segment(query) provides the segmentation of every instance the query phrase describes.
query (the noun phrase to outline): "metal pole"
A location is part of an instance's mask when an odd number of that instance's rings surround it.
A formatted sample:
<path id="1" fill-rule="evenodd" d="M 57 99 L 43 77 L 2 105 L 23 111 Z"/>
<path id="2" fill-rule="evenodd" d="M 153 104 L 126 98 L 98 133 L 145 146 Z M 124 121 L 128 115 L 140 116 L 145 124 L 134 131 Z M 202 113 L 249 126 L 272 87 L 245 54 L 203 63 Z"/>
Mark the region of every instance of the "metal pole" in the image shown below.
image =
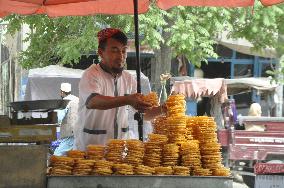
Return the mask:
<path id="1" fill-rule="evenodd" d="M 1 82 L 0 89 L 0 115 L 4 114 L 3 105 L 4 101 L 2 95 L 2 89 L 3 85 L 2 76 L 2 58 L 1 60 L 2 56 L 2 24 L 0 24 L 0 84 Z"/>
<path id="2" fill-rule="evenodd" d="M 138 0 L 133 0 L 134 8 L 134 16 L 135 34 L 135 40 L 136 58 L 136 66 L 137 84 L 137 93 L 141 93 L 141 86 L 140 73 L 141 69 L 140 64 L 140 55 L 139 38 L 139 29 L 138 12 Z M 143 141 L 143 114 L 139 112 L 138 112 L 134 114 L 134 119 L 138 121 L 138 126 L 139 140 Z"/>

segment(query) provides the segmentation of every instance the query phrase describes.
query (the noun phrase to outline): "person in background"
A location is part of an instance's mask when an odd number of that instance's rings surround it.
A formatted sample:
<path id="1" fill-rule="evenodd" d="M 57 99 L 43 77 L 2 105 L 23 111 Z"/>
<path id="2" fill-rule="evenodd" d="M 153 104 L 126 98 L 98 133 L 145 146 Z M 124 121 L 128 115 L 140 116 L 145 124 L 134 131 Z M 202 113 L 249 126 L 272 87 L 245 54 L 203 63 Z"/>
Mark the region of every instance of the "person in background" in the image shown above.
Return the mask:
<path id="1" fill-rule="evenodd" d="M 261 107 L 259 103 L 252 103 L 250 106 L 249 113 L 248 111 L 248 116 L 255 116 L 260 117 L 262 113 L 262 111 Z"/>
<path id="2" fill-rule="evenodd" d="M 84 73 L 81 78 L 79 85 L 79 98 L 78 121 L 74 135 L 75 135 L 75 142 L 74 149 L 76 149 L 84 151 L 89 144 L 96 144 L 105 145 L 109 139 L 129 139 L 128 115 L 127 106 L 131 106 L 136 110 L 143 113 L 145 112 L 144 116 L 145 120 L 150 120 L 156 116 L 161 115 L 166 110 L 164 105 L 152 108 L 150 103 L 143 101 L 142 94 L 137 93 L 137 83 L 134 77 L 124 69 L 126 62 L 128 43 L 127 37 L 123 32 L 118 29 L 112 28 L 107 28 L 100 31 L 97 36 L 99 42 L 98 49 L 98 53 L 101 59 L 101 63 L 91 65 Z"/>
<path id="3" fill-rule="evenodd" d="M 261 107 L 259 103 L 252 103 L 250 106 L 248 114 L 248 116 L 254 116 L 261 117 L 262 111 Z M 245 130 L 248 131 L 265 131 L 266 128 L 265 125 L 257 125 L 249 124 L 245 124 Z"/>
<path id="4" fill-rule="evenodd" d="M 79 98 L 71 94 L 71 84 L 69 83 L 62 83 L 61 86 L 61 98 L 64 100 L 69 100 L 69 102 L 65 109 L 65 115 L 63 119 L 62 120 L 60 128 L 60 143 L 59 145 L 55 150 L 53 155 L 62 156 L 66 155 L 66 152 L 73 149 L 74 139 L 74 134 L 73 134 L 76 121 L 77 121 L 78 112 L 78 108 Z"/>

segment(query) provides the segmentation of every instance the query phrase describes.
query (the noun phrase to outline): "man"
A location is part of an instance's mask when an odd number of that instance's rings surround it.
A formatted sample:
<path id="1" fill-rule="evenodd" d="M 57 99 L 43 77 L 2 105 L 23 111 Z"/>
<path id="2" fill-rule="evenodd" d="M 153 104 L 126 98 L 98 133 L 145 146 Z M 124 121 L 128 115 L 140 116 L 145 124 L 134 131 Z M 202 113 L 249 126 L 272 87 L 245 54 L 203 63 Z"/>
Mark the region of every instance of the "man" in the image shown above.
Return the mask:
<path id="1" fill-rule="evenodd" d="M 78 108 L 79 98 L 71 94 L 71 84 L 69 83 L 62 83 L 61 86 L 61 98 L 65 100 L 70 100 L 65 110 L 65 115 L 62 121 L 60 128 L 60 142 L 59 146 L 55 149 L 54 154 L 54 155 L 61 156 L 66 155 L 66 152 L 73 149 L 74 141 L 74 137 L 73 132 L 77 118 Z"/>
<path id="2" fill-rule="evenodd" d="M 124 33 L 117 29 L 111 28 L 101 30 L 98 34 L 98 38 L 99 44 L 98 49 L 98 53 L 101 59 L 101 63 L 97 65 L 93 64 L 84 72 L 79 84 L 79 101 L 78 122 L 75 133 L 75 149 L 84 150 L 88 144 L 106 144 L 109 139 L 127 139 L 128 126 L 127 117 L 128 117 L 127 106 L 128 105 L 141 112 L 145 112 L 145 119 L 150 119 L 162 113 L 164 109 L 160 107 L 151 108 L 149 103 L 142 101 L 141 94 L 136 93 L 137 84 L 135 79 L 127 72 L 123 70 L 126 62 L 127 52 L 127 38 Z"/>

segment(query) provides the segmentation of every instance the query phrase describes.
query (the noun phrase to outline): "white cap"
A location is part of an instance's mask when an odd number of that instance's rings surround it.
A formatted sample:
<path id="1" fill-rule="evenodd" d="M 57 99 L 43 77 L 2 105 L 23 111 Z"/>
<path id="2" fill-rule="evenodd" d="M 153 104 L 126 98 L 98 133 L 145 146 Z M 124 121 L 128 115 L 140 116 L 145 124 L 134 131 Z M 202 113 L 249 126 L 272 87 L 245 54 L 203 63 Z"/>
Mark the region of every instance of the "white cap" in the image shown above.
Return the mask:
<path id="1" fill-rule="evenodd" d="M 61 91 L 67 92 L 71 92 L 71 84 L 69 83 L 61 83 L 61 88 L 60 86 Z"/>

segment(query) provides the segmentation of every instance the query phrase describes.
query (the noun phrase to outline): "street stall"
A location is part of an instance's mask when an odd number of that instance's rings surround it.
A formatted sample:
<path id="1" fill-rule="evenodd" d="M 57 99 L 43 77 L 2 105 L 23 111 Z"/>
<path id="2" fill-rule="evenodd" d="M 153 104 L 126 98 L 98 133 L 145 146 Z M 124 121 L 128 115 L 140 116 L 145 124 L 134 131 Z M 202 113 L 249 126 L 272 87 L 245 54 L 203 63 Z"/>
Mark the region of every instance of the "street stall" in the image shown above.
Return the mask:
<path id="1" fill-rule="evenodd" d="M 215 187 L 224 187 L 228 188 L 232 187 L 232 178 L 225 176 L 212 175 L 212 171 L 210 176 L 204 175 L 210 172 L 204 169 L 195 172 L 196 174 L 192 176 L 179 175 L 174 175 L 171 171 L 168 175 L 162 174 L 158 175 L 153 173 L 153 166 L 149 175 L 133 172 L 132 175 L 123 175 L 125 176 L 115 174 L 113 175 L 97 174 L 99 170 L 94 170 L 94 173 L 89 173 L 88 169 L 84 169 L 81 175 L 82 171 L 74 170 L 76 164 L 67 168 L 73 168 L 72 174 L 69 170 L 66 174 L 60 174 L 62 171 L 66 173 L 66 169 L 59 167 L 59 168 L 51 162 L 51 168 L 54 168 L 58 174 L 49 174 L 46 181 L 47 187 L 76 187 L 80 186 L 89 187 L 93 186 L 112 187 L 137 187 L 138 183 L 142 187 L 183 187 L 187 186 L 196 187 L 203 185 L 202 187 L 212 187 L 212 181 Z M 58 95 L 56 86 L 59 86 L 62 81 L 71 83 L 75 88 L 74 93 L 78 92 L 76 86 L 78 83 L 81 75 L 83 71 L 76 70 L 55 66 L 49 66 L 49 67 L 31 70 L 29 74 L 26 90 L 25 99 L 36 100 L 50 99 L 49 96 L 55 97 Z M 146 96 L 151 94 L 153 97 L 153 93 L 149 93 L 149 79 L 142 74 L 141 85 L 142 83 L 142 91 Z M 129 124 L 131 131 L 137 135 L 130 135 L 130 138 L 138 138 L 137 129 L 135 132 L 138 123 L 133 120 L 133 116 L 130 115 Z M 80 156 L 84 156 L 83 159 L 90 160 L 90 156 L 79 152 L 75 153 L 76 157 Z M 146 162 L 145 166 L 151 166 L 156 159 L 148 159 L 153 162 Z M 152 131 L 152 127 L 143 132 L 146 138 L 148 133 Z M 40 94 L 46 90 L 46 89 L 50 91 L 48 96 Z M 44 87 L 49 80 L 52 79 L 52 85 L 46 85 L 49 87 Z M 91 169 L 96 169 L 96 163 L 88 161 L 93 165 Z M 155 131 L 154 132 L 158 134 L 165 134 L 157 131 L 157 127 L 154 126 Z M 135 76 L 135 72 L 129 70 L 129 72 Z M 215 159 L 220 162 L 220 158 Z M 48 168 L 48 172 L 53 171 Z M 84 174 L 87 170 L 88 175 Z M 173 137 L 180 137 L 177 135 Z M 88 152 L 92 154 L 92 151 Z M 218 157 L 222 157 L 219 154 Z M 136 155 L 135 158 L 139 158 Z M 104 161 L 100 162 L 104 164 Z M 125 182 L 129 182 L 126 185 Z M 180 183 L 176 182 L 183 181 Z M 200 164 L 201 161 L 197 163 Z"/>
<path id="2" fill-rule="evenodd" d="M 48 152 L 48 146 L 51 141 L 56 139 L 57 115 L 54 111 L 56 109 L 65 108 L 68 102 L 63 100 L 38 100 L 36 101 L 22 101 L 10 103 L 11 111 L 11 115 L 4 115 L 0 116 L 0 153 L 4 155 L 0 155 L 0 164 L 2 172 L 0 178 L 0 187 L 44 187 L 46 182 L 46 164 Z"/>
<path id="3" fill-rule="evenodd" d="M 3 186 L 10 185 L 24 187 L 76 187 L 80 186 L 89 187 L 96 185 L 99 187 L 138 187 L 174 187 L 205 187 L 232 188 L 232 180 L 229 176 L 229 171 L 221 165 L 220 145 L 217 144 L 217 136 L 215 132 L 216 126 L 215 122 L 204 117 L 204 121 L 208 121 L 212 124 L 202 123 L 202 119 L 189 119 L 183 116 L 185 112 L 184 97 L 177 95 L 175 99 L 170 97 L 166 102 L 170 110 L 166 117 L 162 117 L 164 120 L 168 118 L 169 123 L 156 121 L 153 126 L 155 134 L 150 134 L 147 142 L 142 143 L 139 140 L 123 141 L 124 145 L 134 144 L 135 151 L 136 155 L 123 158 L 126 168 L 119 171 L 119 164 L 113 164 L 111 169 L 97 169 L 99 165 L 106 163 L 102 156 L 96 164 L 98 151 L 95 145 L 90 151 L 84 152 L 74 151 L 70 152 L 69 157 L 73 158 L 70 166 L 65 166 L 71 161 L 65 158 L 57 160 L 51 157 L 49 164 L 51 168 L 46 168 L 47 154 L 47 146 L 30 144 L 22 146 L 4 146 L 0 148 L 8 155 L 2 156 L 2 165 L 9 173 L 5 176 L 1 176 Z M 11 119 L 2 119 L 1 124 L 12 122 L 18 125 L 20 130 L 16 132 L 22 137 L 16 136 L 6 130 L 2 131 L 3 142 L 46 143 L 55 139 L 56 113 L 52 110 L 66 106 L 65 102 L 61 100 L 36 100 L 34 101 L 24 101 L 11 103 L 12 111 Z M 213 131 L 207 133 L 213 140 L 207 140 L 215 144 L 204 142 L 205 137 L 199 136 L 198 130 L 193 134 L 191 121 L 199 122 L 201 129 L 207 129 L 206 126 L 210 126 Z M 114 156 L 123 156 L 124 149 L 119 155 L 111 153 L 109 147 L 116 151 L 119 147 L 116 143 L 112 148 L 110 143 L 104 150 L 108 161 L 112 161 Z M 162 125 L 167 125 L 172 129 L 166 132 L 175 134 L 166 134 L 164 128 L 161 132 Z M 153 97 L 153 93 L 149 93 L 147 97 L 157 103 L 158 97 Z M 41 130 L 31 131 L 30 124 L 36 124 L 35 127 Z M 145 153 L 144 155 L 136 148 L 143 148 L 145 144 Z M 174 144 L 178 142 L 185 142 L 186 144 L 178 146 Z M 43 81 L 45 79 L 33 79 L 34 84 L 38 80 Z M 52 131 L 48 130 L 42 130 L 43 127 L 47 129 L 52 127 Z M 186 130 L 188 137 L 182 137 Z M 41 96 L 33 92 L 31 96 Z M 169 142 L 160 142 L 164 139 L 169 140 Z M 81 156 L 81 162 L 75 161 Z M 199 141 L 203 143 L 202 148 L 198 143 Z M 179 147 L 182 149 L 183 153 L 179 153 Z M 112 171 L 108 175 L 104 174 L 110 170 Z M 23 157 L 18 161 L 18 156 Z M 132 149 L 128 146 L 127 151 Z M 17 127 L 10 124 L 12 128 Z M 190 154 L 191 150 L 195 152 Z M 45 175 L 48 170 L 48 176 Z M 64 168 L 61 164 L 65 164 Z M 140 147 L 137 147 L 137 142 Z M 180 156 L 182 160 L 179 161 Z M 174 103 L 179 100 L 180 102 Z M 95 159 L 95 161 L 89 161 Z"/>
<path id="4" fill-rule="evenodd" d="M 125 140 L 115 139 L 109 140 L 106 146 L 100 145 L 88 145 L 86 151 L 73 150 L 68 152 L 66 157 L 51 156 L 48 172 L 47 183 L 47 187 L 76 187 L 79 185 L 85 187 L 91 187 L 95 185 L 98 187 L 201 187 L 232 187 L 232 180 L 230 177 L 230 170 L 221 164 L 222 158 L 220 151 L 220 144 L 217 143 L 216 124 L 213 118 L 204 116 L 200 117 L 190 117 L 185 115 L 185 103 L 183 95 L 171 95 L 165 103 L 168 109 L 167 114 L 156 119 L 153 123 L 153 133 L 149 134 L 146 143 L 136 139 Z M 154 93 L 149 93 L 144 100 L 149 101 L 153 104 L 158 104 L 158 96 Z"/>
<path id="5" fill-rule="evenodd" d="M 138 23 L 138 12 L 141 13 L 147 12 L 150 2 L 146 0 L 144 1 L 134 1 L 134 4 L 126 1 L 115 2 L 101 1 L 61 1 L 57 2 L 47 1 L 3 1 L 1 9 L 0 16 L 8 15 L 12 13 L 25 14 L 47 14 L 51 16 L 82 15 L 88 15 L 97 13 L 101 13 L 105 14 L 109 13 L 114 14 L 122 14 L 134 12 L 135 24 L 135 41 L 137 53 L 137 80 L 138 84 L 137 91 L 141 93 L 140 82 L 140 73 L 139 50 Z M 238 6 L 252 6 L 254 1 L 239 1 L 226 3 L 225 1 L 214 3 L 214 1 L 208 1 L 208 2 L 188 4 L 187 2 L 182 5 L 197 6 L 227 6 L 231 7 Z M 161 1 L 157 1 L 157 5 L 163 9 L 167 9 L 173 6 L 180 5 L 176 0 L 173 4 L 169 2 L 160 0 Z M 215 161 L 205 154 L 202 160 L 209 162 L 206 164 L 214 170 L 216 170 L 213 165 Z M 228 180 L 228 178 L 218 178 L 222 181 L 219 187 L 225 186 L 230 187 L 232 186 L 232 180 Z M 195 169 L 195 173 L 203 173 L 208 174 L 212 172 L 209 169 Z M 212 180 L 208 181 L 208 187 L 213 187 L 212 183 L 218 181 L 213 175 Z M 217 160 L 218 164 L 220 161 L 220 156 L 216 154 L 212 158 Z M 187 178 L 192 179 L 193 183 L 195 179 L 203 180 L 202 178 L 191 178 L 190 176 L 186 176 L 181 179 Z M 48 180 L 52 181 L 53 177 L 48 177 L 47 181 L 47 185 L 51 185 Z M 225 171 L 215 171 L 216 174 L 220 173 L 227 172 L 225 169 L 221 169 Z M 69 159 L 65 162 L 73 164 L 75 162 Z M 210 153 L 210 147 L 202 151 Z M 81 179 L 87 179 L 91 180 L 93 176 L 89 176 Z M 201 182 L 194 184 L 198 187 L 203 184 Z M 114 186 L 118 186 L 125 187 L 125 184 L 121 186 L 118 182 Z M 60 183 L 52 184 L 53 187 L 57 187 Z M 158 176 L 158 182 L 160 182 L 162 178 Z M 139 131 L 139 137 L 141 140 L 141 131 Z M 218 147 L 214 148 L 214 152 L 219 149 Z M 196 158 L 200 163 L 200 156 Z M 164 170 L 171 170 L 168 168 L 161 168 Z M 176 125 L 175 122 L 171 122 L 171 125 Z M 140 182 L 136 182 L 134 188 Z M 61 170 L 56 171 L 58 172 L 62 172 L 62 168 Z M 103 187 L 101 184 L 97 187 Z M 275 1 L 271 4 L 279 2 Z M 68 169 L 69 173 L 69 167 L 64 167 Z M 130 172 L 125 170 L 122 172 Z M 143 125 L 139 124 L 140 128 Z M 213 127 L 212 130 L 216 128 L 217 127 Z M 188 182 L 189 184 L 187 187 L 192 183 Z M 177 188 L 180 184 L 178 182 Z M 131 186 L 128 182 L 127 185 Z M 113 5 L 112 9 L 110 5 Z M 97 7 L 101 7 L 98 10 Z M 214 132 L 210 132 L 211 135 Z M 54 163 L 56 165 L 56 159 Z M 125 178 L 129 178 L 126 175 Z M 207 180 L 207 177 L 203 179 Z M 175 137 L 170 138 L 174 139 Z M 177 178 L 178 176 L 173 177 Z M 57 160 L 57 162 L 61 160 Z M 70 179 L 69 177 L 65 177 Z"/>

